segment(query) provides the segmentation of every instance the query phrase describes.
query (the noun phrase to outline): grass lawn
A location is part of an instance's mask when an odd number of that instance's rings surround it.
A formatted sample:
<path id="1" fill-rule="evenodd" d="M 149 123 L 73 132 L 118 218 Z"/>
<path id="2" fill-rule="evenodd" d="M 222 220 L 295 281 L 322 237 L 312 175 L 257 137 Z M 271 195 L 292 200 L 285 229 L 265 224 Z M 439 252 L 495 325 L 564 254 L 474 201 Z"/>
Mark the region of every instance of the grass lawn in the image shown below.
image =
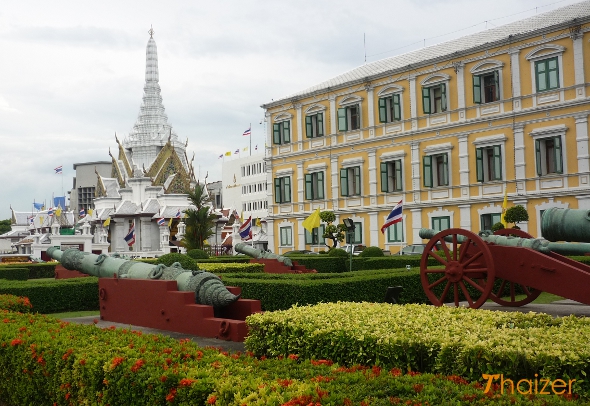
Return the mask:
<path id="1" fill-rule="evenodd" d="M 48 315 L 59 319 L 70 318 L 78 317 L 95 316 L 99 317 L 100 315 L 100 311 L 98 310 L 93 310 L 89 311 L 82 311 L 68 312 L 58 313 L 48 314 Z"/>
<path id="2" fill-rule="evenodd" d="M 537 299 L 530 303 L 537 304 L 547 304 L 560 300 L 564 300 L 565 298 L 560 296 L 545 292 L 542 292 Z M 515 298 L 517 301 L 523 299 L 527 296 L 523 295 L 516 295 Z M 511 297 L 507 296 L 502 298 L 503 299 L 509 301 Z M 487 302 L 492 302 L 492 300 L 488 298 Z"/>

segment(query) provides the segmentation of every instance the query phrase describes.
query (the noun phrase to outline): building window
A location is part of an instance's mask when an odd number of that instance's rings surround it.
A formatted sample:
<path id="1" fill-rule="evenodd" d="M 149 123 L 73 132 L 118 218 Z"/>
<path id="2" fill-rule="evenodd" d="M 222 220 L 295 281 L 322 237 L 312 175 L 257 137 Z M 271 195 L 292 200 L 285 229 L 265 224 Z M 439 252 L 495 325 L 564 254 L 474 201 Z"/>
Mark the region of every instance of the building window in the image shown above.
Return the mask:
<path id="1" fill-rule="evenodd" d="M 538 176 L 557 173 L 558 174 L 563 173 L 562 149 L 561 138 L 559 135 L 554 137 L 544 138 L 535 140 L 536 162 L 536 168 Z"/>
<path id="2" fill-rule="evenodd" d="M 353 223 L 355 227 L 353 234 L 348 234 L 347 232 L 346 239 L 346 243 L 349 244 L 362 244 L 362 223 L 360 222 L 355 222 Z M 352 241 L 351 239 L 352 236 Z"/>
<path id="3" fill-rule="evenodd" d="M 290 137 L 290 121 L 282 121 L 284 122 L 274 123 L 273 126 L 273 143 L 278 145 L 282 144 L 286 144 L 291 142 Z"/>
<path id="4" fill-rule="evenodd" d="M 502 180 L 502 164 L 501 145 L 495 145 L 493 146 L 476 148 L 476 174 L 478 182 L 486 182 L 496 180 Z"/>
<path id="5" fill-rule="evenodd" d="M 437 85 L 429 87 L 422 87 L 423 109 L 425 114 L 433 114 L 443 112 L 447 110 L 447 104 L 446 85 L 443 83 Z"/>
<path id="6" fill-rule="evenodd" d="M 286 227 L 280 227 L 280 240 L 281 246 L 292 246 L 292 228 L 293 227 L 290 226 Z"/>
<path id="7" fill-rule="evenodd" d="M 318 114 L 308 115 L 305 117 L 306 127 L 306 134 L 307 138 L 312 138 L 319 137 L 324 135 L 323 122 L 323 113 L 316 113 Z"/>
<path id="8" fill-rule="evenodd" d="M 387 228 L 387 241 L 390 243 L 398 242 L 402 242 L 404 241 L 403 236 L 403 222 L 398 222 Z"/>
<path id="9" fill-rule="evenodd" d="M 450 228 L 450 217 L 448 216 L 444 216 L 440 217 L 432 217 L 432 227 L 435 231 L 439 232 Z"/>
<path id="10" fill-rule="evenodd" d="M 500 100 L 499 71 L 495 71 L 489 73 L 473 76 L 473 100 L 475 104 L 487 103 Z"/>
<path id="11" fill-rule="evenodd" d="M 274 178 L 275 192 L 275 202 L 280 204 L 281 203 L 287 203 L 291 202 L 291 180 L 289 176 L 286 177 Z"/>
<path id="12" fill-rule="evenodd" d="M 559 76 L 558 57 L 554 57 L 552 58 L 546 59 L 535 62 L 535 72 L 536 84 L 537 92 L 541 92 L 559 88 Z"/>
<path id="13" fill-rule="evenodd" d="M 305 198 L 308 200 L 313 200 L 324 199 L 324 172 L 315 172 L 313 173 L 305 174 Z"/>
<path id="14" fill-rule="evenodd" d="M 358 104 L 340 108 L 338 110 L 338 130 L 341 131 L 356 130 L 360 128 L 360 107 Z"/>
<path id="15" fill-rule="evenodd" d="M 481 231 L 487 230 L 491 230 L 493 225 L 501 221 L 501 213 L 492 213 L 488 214 L 482 214 L 480 218 L 481 220 Z"/>
<path id="16" fill-rule="evenodd" d="M 361 188 L 360 181 L 361 183 L 360 172 L 360 166 L 354 166 L 356 167 L 344 168 L 340 170 L 340 187 L 342 196 L 357 196 L 361 194 Z"/>
<path id="17" fill-rule="evenodd" d="M 449 186 L 448 156 L 447 152 L 442 154 L 434 155 L 428 155 L 423 157 L 424 186 L 427 187 Z"/>
<path id="18" fill-rule="evenodd" d="M 388 162 L 382 162 L 380 166 L 381 168 L 381 192 L 392 192 L 399 191 L 403 190 L 402 185 L 402 164 L 401 160 L 396 160 Z"/>
<path id="19" fill-rule="evenodd" d="M 379 98 L 379 119 L 381 123 L 385 123 L 390 122 L 401 120 L 401 115 L 400 94 L 394 94 L 386 97 Z"/>
<path id="20" fill-rule="evenodd" d="M 325 231 L 325 225 L 320 225 L 320 227 L 313 228 L 311 234 L 306 228 L 305 231 L 305 244 L 308 245 L 323 245 L 324 243 L 324 239 L 323 235 Z"/>

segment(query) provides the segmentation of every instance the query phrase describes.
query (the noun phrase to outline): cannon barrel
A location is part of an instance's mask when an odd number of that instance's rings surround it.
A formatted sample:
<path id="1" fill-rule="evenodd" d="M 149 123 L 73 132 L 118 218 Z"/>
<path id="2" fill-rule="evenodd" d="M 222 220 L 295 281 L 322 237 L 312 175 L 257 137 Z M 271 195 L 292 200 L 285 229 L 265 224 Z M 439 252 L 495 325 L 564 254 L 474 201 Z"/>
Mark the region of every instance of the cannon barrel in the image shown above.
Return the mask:
<path id="1" fill-rule="evenodd" d="M 569 241 L 590 243 L 590 210 L 574 209 L 563 209 L 554 207 L 544 210 L 541 221 L 541 233 L 544 238 L 550 241 Z"/>
<path id="2" fill-rule="evenodd" d="M 239 243 L 235 245 L 235 250 L 240 253 L 244 254 L 257 259 L 265 258 L 268 259 L 275 259 L 280 262 L 288 266 L 293 266 L 292 259 L 279 255 L 268 252 L 265 252 L 254 248 L 244 243 Z"/>
<path id="3" fill-rule="evenodd" d="M 240 298 L 228 291 L 219 277 L 209 272 L 185 270 L 177 262 L 168 267 L 163 264 L 155 265 L 112 257 L 105 254 L 98 255 L 80 251 L 76 249 L 69 249 L 62 251 L 56 247 L 52 247 L 47 250 L 47 254 L 60 262 L 66 269 L 79 271 L 92 276 L 101 277 L 112 277 L 134 279 L 176 280 L 179 291 L 195 291 L 195 303 L 220 307 L 227 306 Z"/>

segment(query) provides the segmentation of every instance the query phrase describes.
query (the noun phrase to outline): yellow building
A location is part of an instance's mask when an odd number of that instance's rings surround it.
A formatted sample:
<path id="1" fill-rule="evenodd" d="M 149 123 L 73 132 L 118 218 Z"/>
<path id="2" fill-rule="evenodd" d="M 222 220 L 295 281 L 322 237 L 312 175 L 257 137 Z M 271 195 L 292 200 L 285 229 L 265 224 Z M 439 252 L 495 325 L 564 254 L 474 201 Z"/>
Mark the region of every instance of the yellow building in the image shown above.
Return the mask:
<path id="1" fill-rule="evenodd" d="M 335 211 L 338 223 L 349 217 L 356 223 L 355 243 L 384 248 L 396 252 L 404 245 L 425 242 L 417 235 L 421 227 L 441 229 L 456 227 L 478 232 L 499 221 L 505 192 L 508 197 L 508 208 L 520 203 L 528 210 L 530 220 L 519 225 L 534 236 L 540 236 L 540 217 L 548 207 L 590 208 L 590 162 L 588 135 L 590 64 L 590 0 L 513 23 L 405 54 L 370 63 L 287 97 L 263 105 L 267 122 L 267 160 L 269 199 L 269 248 L 278 254 L 295 249 L 319 250 L 323 245 L 300 224 L 316 208 Z M 403 200 L 403 222 L 391 227 L 383 235 L 380 229 L 393 206 Z"/>

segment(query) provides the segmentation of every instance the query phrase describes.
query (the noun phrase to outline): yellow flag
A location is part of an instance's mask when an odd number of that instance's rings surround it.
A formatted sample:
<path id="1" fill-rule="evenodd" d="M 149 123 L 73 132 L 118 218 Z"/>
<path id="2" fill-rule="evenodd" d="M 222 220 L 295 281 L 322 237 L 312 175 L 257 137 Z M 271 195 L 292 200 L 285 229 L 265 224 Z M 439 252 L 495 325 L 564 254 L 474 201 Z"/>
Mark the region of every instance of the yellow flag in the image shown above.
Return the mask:
<path id="1" fill-rule="evenodd" d="M 171 228 L 173 220 L 173 217 L 171 217 L 168 223 L 168 227 Z"/>
<path id="2" fill-rule="evenodd" d="M 40 223 L 42 225 L 43 225 L 44 219 L 44 217 L 42 216 L 39 217 Z"/>
<path id="3" fill-rule="evenodd" d="M 91 216 L 92 216 L 93 212 L 93 209 L 88 209 L 88 215 Z"/>
<path id="4" fill-rule="evenodd" d="M 61 206 L 58 206 L 58 207 L 55 212 L 55 215 L 59 217 L 59 215 L 60 217 L 62 213 L 62 209 Z"/>
<path id="5" fill-rule="evenodd" d="M 256 221 L 256 226 L 261 227 L 261 222 L 260 218 L 257 218 Z"/>
<path id="6" fill-rule="evenodd" d="M 316 228 L 320 226 L 320 210 L 318 207 L 313 213 L 302 222 L 302 226 L 311 234 L 314 228 Z"/>
<path id="7" fill-rule="evenodd" d="M 231 156 L 231 154 L 232 156 L 231 151 L 229 151 L 225 153 L 225 156 Z"/>
<path id="8" fill-rule="evenodd" d="M 505 213 L 507 208 L 507 189 L 505 189 L 505 194 L 503 203 L 502 207 L 501 218 L 500 220 L 501 222 L 504 226 L 506 229 L 507 223 L 504 218 Z"/>
<path id="9" fill-rule="evenodd" d="M 242 211 L 241 213 L 240 220 L 241 224 L 245 223 L 244 222 L 244 215 Z"/>
<path id="10" fill-rule="evenodd" d="M 108 227 L 110 224 L 111 219 L 110 217 L 106 217 L 108 218 L 104 221 L 103 226 L 104 227 Z"/>

